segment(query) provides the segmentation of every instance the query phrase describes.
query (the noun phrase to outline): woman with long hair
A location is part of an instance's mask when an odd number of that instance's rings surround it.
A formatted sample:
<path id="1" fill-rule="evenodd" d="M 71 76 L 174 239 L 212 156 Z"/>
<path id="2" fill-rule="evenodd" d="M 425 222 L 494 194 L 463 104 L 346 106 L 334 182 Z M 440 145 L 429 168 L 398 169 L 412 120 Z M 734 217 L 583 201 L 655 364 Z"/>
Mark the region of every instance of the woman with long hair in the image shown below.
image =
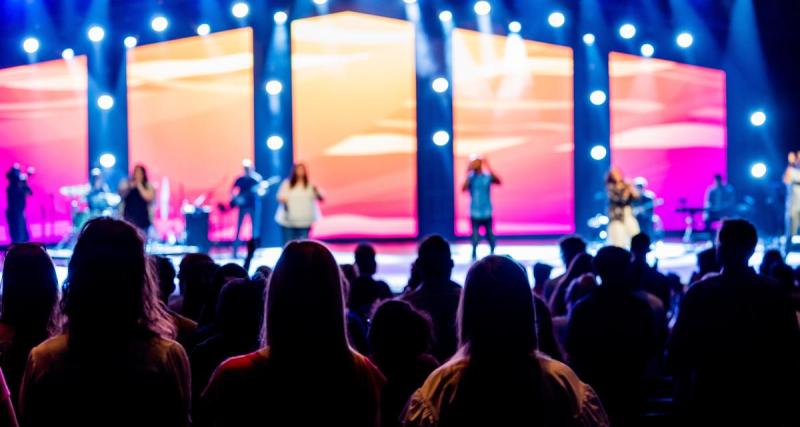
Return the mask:
<path id="1" fill-rule="evenodd" d="M 283 181 L 279 189 L 277 197 L 280 206 L 276 216 L 276 220 L 283 230 L 284 243 L 294 240 L 307 239 L 313 224 L 319 217 L 317 202 L 323 201 L 323 196 L 320 190 L 310 182 L 307 168 L 303 163 L 294 164 L 289 178 Z"/>
<path id="2" fill-rule="evenodd" d="M 54 314 L 58 299 L 58 280 L 53 262 L 42 245 L 29 243 L 12 245 L 6 254 L 2 274 L 2 314 L 0 318 L 0 366 L 5 374 L 12 396 L 16 400 L 23 374 L 30 350 L 48 338 L 54 330 Z"/>
<path id="3" fill-rule="evenodd" d="M 207 426 L 276 425 L 310 425 L 377 426 L 379 419 L 379 394 L 384 381 L 382 374 L 365 358 L 350 348 L 345 327 L 345 308 L 343 296 L 343 280 L 338 266 L 330 251 L 321 244 L 313 241 L 295 241 L 286 246 L 270 278 L 266 300 L 265 347 L 255 353 L 226 360 L 215 372 L 198 405 L 194 425 Z"/>
<path id="4" fill-rule="evenodd" d="M 149 229 L 152 224 L 151 207 L 156 195 L 154 187 L 149 181 L 146 169 L 143 165 L 135 165 L 131 178 L 121 184 L 120 191 L 123 201 L 121 209 L 123 218 L 144 232 L 146 236 Z"/>
<path id="5" fill-rule="evenodd" d="M 609 244 L 624 248 L 629 248 L 633 236 L 639 234 L 640 230 L 638 222 L 633 214 L 633 210 L 632 205 L 634 200 L 640 197 L 639 193 L 631 183 L 625 180 L 621 170 L 615 167 L 610 170 L 606 178 L 606 186 L 609 203 L 609 208 L 608 212 L 609 220 L 607 231 Z"/>
<path id="6" fill-rule="evenodd" d="M 567 313 L 566 294 L 569 287 L 573 281 L 586 274 L 595 272 L 592 265 L 592 256 L 585 253 L 576 256 L 569 265 L 565 274 L 558 279 L 549 304 L 551 312 L 554 316 L 562 316 Z"/>
<path id="7" fill-rule="evenodd" d="M 507 257 L 489 256 L 470 267 L 462 294 L 458 315 L 460 339 L 460 350 L 450 361 L 432 373 L 421 388 L 413 394 L 405 414 L 405 426 L 454 426 L 477 425 L 528 426 L 607 426 L 608 421 L 600 401 L 591 387 L 581 382 L 567 366 L 536 352 L 536 337 L 534 303 L 526 272 L 519 264 Z"/>
<path id="8" fill-rule="evenodd" d="M 159 290 L 152 267 L 145 253 L 143 236 L 127 222 L 109 218 L 97 218 L 88 222 L 81 232 L 68 266 L 68 275 L 63 292 L 61 307 L 65 320 L 62 333 L 42 343 L 31 351 L 20 394 L 21 421 L 24 426 L 79 425 L 126 425 L 187 426 L 189 422 L 190 385 L 188 359 L 182 347 L 171 339 L 174 335 L 174 326 L 159 299 Z"/>

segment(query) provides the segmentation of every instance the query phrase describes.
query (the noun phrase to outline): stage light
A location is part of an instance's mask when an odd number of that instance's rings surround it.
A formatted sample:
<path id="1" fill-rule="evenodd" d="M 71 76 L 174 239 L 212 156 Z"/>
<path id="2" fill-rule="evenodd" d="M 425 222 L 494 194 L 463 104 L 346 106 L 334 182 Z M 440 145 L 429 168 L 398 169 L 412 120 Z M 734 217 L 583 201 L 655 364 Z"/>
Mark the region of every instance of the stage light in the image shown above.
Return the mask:
<path id="1" fill-rule="evenodd" d="M 606 102 L 607 98 L 607 97 L 606 93 L 602 90 L 596 90 L 592 92 L 591 93 L 589 99 L 592 104 L 598 106 L 602 105 Z"/>
<path id="2" fill-rule="evenodd" d="M 109 153 L 103 153 L 99 158 L 99 164 L 104 168 L 109 169 L 115 166 L 116 163 L 116 159 L 114 155 Z"/>
<path id="3" fill-rule="evenodd" d="M 97 43 L 103 40 L 105 36 L 105 32 L 102 26 L 95 25 L 89 28 L 87 35 L 90 41 Z"/>
<path id="4" fill-rule="evenodd" d="M 29 37 L 24 40 L 22 46 L 24 51 L 27 53 L 32 54 L 38 51 L 40 47 L 40 43 L 38 39 L 34 37 Z"/>
<path id="5" fill-rule="evenodd" d="M 631 39 L 635 36 L 637 31 L 636 27 L 633 24 L 627 23 L 620 26 L 619 31 L 619 35 L 624 39 Z"/>
<path id="6" fill-rule="evenodd" d="M 154 31 L 159 32 L 163 32 L 169 27 L 169 23 L 166 17 L 160 16 L 155 16 L 151 21 L 151 27 Z"/>
<path id="7" fill-rule="evenodd" d="M 69 48 L 62 50 L 62 55 L 61 55 L 64 60 L 70 60 L 74 58 L 75 54 L 74 50 L 70 48 Z"/>
<path id="8" fill-rule="evenodd" d="M 275 13 L 273 17 L 276 24 L 282 24 L 286 23 L 288 19 L 288 14 L 283 11 L 279 11 Z"/>
<path id="9" fill-rule="evenodd" d="M 417 2 L 416 0 L 404 0 L 402 1 L 406 4 L 413 4 Z"/>
<path id="10" fill-rule="evenodd" d="M 241 19 L 246 17 L 250 13 L 250 9 L 248 4 L 244 2 L 238 2 L 232 5 L 231 11 L 232 15 L 237 18 Z"/>
<path id="11" fill-rule="evenodd" d="M 648 43 L 644 43 L 640 48 L 641 55 L 648 58 L 653 56 L 655 51 L 655 49 L 653 45 Z"/>
<path id="12" fill-rule="evenodd" d="M 433 80 L 432 85 L 433 90 L 437 93 L 443 93 L 448 90 L 449 86 L 449 82 L 446 78 L 442 77 L 440 77 Z"/>
<path id="13" fill-rule="evenodd" d="M 482 0 L 475 3 L 473 8 L 475 13 L 480 16 L 484 16 L 489 14 L 491 11 L 491 5 L 488 1 Z"/>
<path id="14" fill-rule="evenodd" d="M 764 177 L 767 173 L 767 166 L 763 162 L 760 162 L 753 164 L 750 171 L 752 176 L 757 179 L 760 179 Z"/>
<path id="15" fill-rule="evenodd" d="M 679 47 L 683 48 L 687 48 L 691 46 L 693 44 L 694 40 L 693 35 L 687 32 L 681 32 L 676 38 L 676 42 Z"/>
<path id="16" fill-rule="evenodd" d="M 267 139 L 267 147 L 271 150 L 276 151 L 281 149 L 284 145 L 284 141 L 282 137 L 275 135 L 271 136 Z"/>
<path id="17" fill-rule="evenodd" d="M 591 33 L 587 33 L 583 35 L 582 39 L 583 43 L 589 46 L 593 45 L 594 44 L 596 39 L 594 34 Z"/>
<path id="18" fill-rule="evenodd" d="M 759 127 L 765 124 L 767 118 L 766 114 L 762 111 L 757 111 L 752 113 L 750 117 L 750 121 L 753 126 Z"/>
<path id="19" fill-rule="evenodd" d="M 265 90 L 268 94 L 273 96 L 276 95 L 280 94 L 282 91 L 283 87 L 282 83 L 278 80 L 269 80 L 265 85 Z"/>
<path id="20" fill-rule="evenodd" d="M 450 135 L 447 131 L 441 130 L 436 132 L 435 132 L 432 139 L 435 145 L 440 146 L 444 146 L 448 144 L 450 140 Z"/>
<path id="21" fill-rule="evenodd" d="M 552 12 L 548 17 L 548 22 L 550 26 L 554 28 L 558 28 L 562 27 L 565 23 L 566 19 L 564 14 L 560 12 Z"/>
<path id="22" fill-rule="evenodd" d="M 327 4 L 327 1 L 329 0 L 313 0 L 313 3 L 317 5 L 323 5 Z"/>
<path id="23" fill-rule="evenodd" d="M 596 145 L 590 149 L 590 154 L 592 158 L 593 159 L 599 161 L 605 159 L 607 155 L 607 148 L 601 145 Z"/>
<path id="24" fill-rule="evenodd" d="M 126 36 L 123 42 L 125 47 L 131 49 L 129 48 L 133 48 L 137 45 L 138 41 L 136 37 L 132 36 Z"/>
<path id="25" fill-rule="evenodd" d="M 205 36 L 211 33 L 211 28 L 209 24 L 207 24 L 203 23 L 198 26 L 196 30 L 197 34 L 201 36 Z"/>
<path id="26" fill-rule="evenodd" d="M 439 13 L 439 18 L 441 22 L 451 22 L 453 18 L 453 15 L 451 11 L 447 10 L 446 10 Z"/>
<path id="27" fill-rule="evenodd" d="M 97 99 L 97 106 L 102 110 L 110 110 L 114 105 L 114 98 L 107 94 L 106 94 L 99 96 Z"/>
<path id="28" fill-rule="evenodd" d="M 513 22 L 509 23 L 508 28 L 511 33 L 518 33 L 521 31 L 522 27 L 521 23 L 517 21 L 511 21 Z"/>

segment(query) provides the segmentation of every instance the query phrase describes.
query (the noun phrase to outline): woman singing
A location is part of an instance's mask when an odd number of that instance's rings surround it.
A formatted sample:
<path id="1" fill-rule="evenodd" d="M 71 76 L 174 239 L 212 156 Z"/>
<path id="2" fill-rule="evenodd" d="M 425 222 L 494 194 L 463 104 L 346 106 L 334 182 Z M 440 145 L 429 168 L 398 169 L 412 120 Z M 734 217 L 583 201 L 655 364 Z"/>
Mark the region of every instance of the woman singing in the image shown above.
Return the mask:
<path id="1" fill-rule="evenodd" d="M 132 176 L 129 180 L 122 182 L 120 186 L 120 194 L 122 197 L 122 204 L 121 211 L 124 219 L 134 225 L 146 235 L 152 223 L 150 210 L 151 204 L 155 198 L 155 190 L 148 180 L 146 169 L 141 165 L 135 165 Z"/>
<path id="2" fill-rule="evenodd" d="M 294 240 L 299 240 L 308 238 L 311 226 L 318 217 L 318 208 L 316 203 L 323 200 L 323 196 L 317 187 L 310 183 L 306 166 L 302 164 L 295 164 L 293 168 L 290 177 L 282 182 L 278 192 L 277 198 L 281 207 L 276 215 L 276 220 L 283 230 L 284 243 Z"/>
<path id="3" fill-rule="evenodd" d="M 613 167 L 607 176 L 606 184 L 609 202 L 609 209 L 608 240 L 611 245 L 626 248 L 630 246 L 632 237 L 640 232 L 639 224 L 633 214 L 632 205 L 633 201 L 639 197 L 638 192 L 632 184 L 624 180 L 621 170 Z"/>

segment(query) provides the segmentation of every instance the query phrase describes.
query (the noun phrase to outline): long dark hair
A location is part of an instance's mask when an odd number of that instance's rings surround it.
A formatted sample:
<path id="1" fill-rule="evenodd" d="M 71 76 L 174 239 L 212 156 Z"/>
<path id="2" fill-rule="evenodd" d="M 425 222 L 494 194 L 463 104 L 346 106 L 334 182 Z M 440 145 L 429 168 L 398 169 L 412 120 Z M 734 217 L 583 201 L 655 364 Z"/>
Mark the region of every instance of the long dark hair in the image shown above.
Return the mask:
<path id="1" fill-rule="evenodd" d="M 141 164 L 138 164 L 134 166 L 134 171 L 133 175 L 135 176 L 135 172 L 138 168 L 142 173 L 143 179 L 142 183 L 146 186 L 149 182 L 147 171 L 145 167 Z"/>
<path id="2" fill-rule="evenodd" d="M 298 182 L 299 178 L 297 174 L 297 169 L 302 167 L 305 172 L 303 178 L 303 186 L 308 188 L 309 181 L 308 168 L 302 163 L 298 163 L 293 165 L 289 180 L 290 182 L 290 187 L 293 188 Z"/>

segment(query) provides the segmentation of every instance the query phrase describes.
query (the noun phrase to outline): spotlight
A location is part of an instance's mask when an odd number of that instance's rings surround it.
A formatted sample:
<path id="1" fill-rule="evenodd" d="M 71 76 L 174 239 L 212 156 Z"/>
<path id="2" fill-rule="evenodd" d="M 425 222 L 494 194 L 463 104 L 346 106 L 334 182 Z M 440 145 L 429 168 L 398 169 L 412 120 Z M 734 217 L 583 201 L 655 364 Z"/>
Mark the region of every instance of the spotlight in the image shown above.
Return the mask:
<path id="1" fill-rule="evenodd" d="M 116 159 L 114 155 L 109 153 L 103 153 L 99 158 L 99 164 L 104 168 L 108 169 L 113 167 L 116 163 Z"/>
<path id="2" fill-rule="evenodd" d="M 599 161 L 605 159 L 607 155 L 607 148 L 601 145 L 596 145 L 590 149 L 590 156 L 595 160 Z"/>
<path id="3" fill-rule="evenodd" d="M 97 99 L 97 106 L 102 110 L 110 110 L 114 105 L 114 98 L 107 94 L 106 94 L 99 96 Z"/>
<path id="4" fill-rule="evenodd" d="M 282 91 L 283 87 L 282 83 L 278 80 L 269 80 L 265 85 L 265 89 L 268 94 L 273 96 L 276 95 L 280 94 Z"/>
<path id="5" fill-rule="evenodd" d="M 159 32 L 163 32 L 169 27 L 169 23 L 166 17 L 160 16 L 155 16 L 151 21 L 151 27 L 154 31 Z"/>
<path id="6" fill-rule="evenodd" d="M 445 146 L 450 140 L 450 135 L 447 131 L 441 130 L 436 132 L 435 132 L 432 139 L 435 145 L 440 146 Z"/>
<path id="7" fill-rule="evenodd" d="M 583 43 L 589 46 L 593 45 L 594 44 L 596 39 L 594 34 L 591 33 L 587 33 L 583 35 L 582 39 Z"/>
<path id="8" fill-rule="evenodd" d="M 628 23 L 626 23 L 619 27 L 619 35 L 624 39 L 631 39 L 635 36 L 637 31 L 636 27 L 632 24 Z"/>
<path id="9" fill-rule="evenodd" d="M 517 21 L 512 21 L 508 26 L 508 30 L 512 33 L 518 33 L 521 31 L 522 27 L 521 23 Z"/>
<path id="10" fill-rule="evenodd" d="M 439 18 L 441 22 L 451 22 L 453 18 L 453 15 L 451 11 L 447 10 L 446 10 L 439 13 Z"/>
<path id="11" fill-rule="evenodd" d="M 767 166 L 763 162 L 760 162 L 753 164 L 750 171 L 752 176 L 757 179 L 760 179 L 764 177 L 767 173 Z"/>
<path id="12" fill-rule="evenodd" d="M 560 12 L 552 12 L 548 17 L 548 22 L 551 27 L 555 28 L 559 28 L 564 25 L 566 20 L 564 14 Z"/>
<path id="13" fill-rule="evenodd" d="M 196 30 L 197 34 L 201 36 L 205 36 L 211 33 L 211 28 L 209 24 L 203 23 L 198 26 Z"/>
<path id="14" fill-rule="evenodd" d="M 129 49 L 133 48 L 137 45 L 138 41 L 136 37 L 132 36 L 126 36 L 123 42 L 125 47 Z"/>
<path id="15" fill-rule="evenodd" d="M 276 24 L 282 24 L 286 23 L 288 19 L 288 14 L 283 11 L 279 11 L 275 13 L 273 17 Z"/>
<path id="16" fill-rule="evenodd" d="M 238 2 L 234 4 L 231 9 L 231 12 L 233 16 L 240 19 L 245 17 L 249 14 L 250 10 L 249 5 L 244 2 Z"/>
<path id="17" fill-rule="evenodd" d="M 70 48 L 69 48 L 62 50 L 62 58 L 65 60 L 70 60 L 74 58 L 75 54 L 74 50 Z"/>
<path id="18" fill-rule="evenodd" d="M 487 1 L 483 0 L 479 0 L 481 1 L 476 2 L 473 7 L 474 11 L 477 15 L 482 16 L 488 15 L 491 11 L 491 4 Z"/>
<path id="19" fill-rule="evenodd" d="M 759 127 L 765 124 L 767 118 L 766 114 L 762 111 L 756 111 L 751 114 L 750 119 L 751 124 L 756 127 Z"/>
<path id="20" fill-rule="evenodd" d="M 267 147 L 271 150 L 276 151 L 281 149 L 284 145 L 284 141 L 282 137 L 275 135 L 271 136 L 267 139 Z"/>
<path id="21" fill-rule="evenodd" d="M 449 82 L 446 78 L 442 77 L 441 77 L 434 79 L 432 83 L 432 89 L 437 93 L 443 93 L 448 90 L 449 86 Z"/>
<path id="22" fill-rule="evenodd" d="M 592 104 L 598 106 L 602 105 L 606 102 L 607 98 L 607 97 L 606 93 L 602 90 L 596 90 L 592 92 L 591 93 L 589 99 Z"/>
<path id="23" fill-rule="evenodd" d="M 38 39 L 34 37 L 27 37 L 23 42 L 22 46 L 24 51 L 29 54 L 32 54 L 38 51 L 40 47 L 40 43 Z"/>
<path id="24" fill-rule="evenodd" d="M 416 3 L 416 0 L 403 0 L 405 4 L 412 4 Z"/>
<path id="25" fill-rule="evenodd" d="M 87 35 L 90 41 L 97 43 L 103 40 L 105 36 L 105 32 L 103 27 L 95 25 L 89 28 Z"/>
<path id="26" fill-rule="evenodd" d="M 313 0 L 313 3 L 317 5 L 324 5 L 326 4 L 328 0 Z"/>
<path id="27" fill-rule="evenodd" d="M 655 51 L 655 49 L 653 45 L 649 43 L 644 43 L 640 48 L 641 55 L 648 58 L 653 56 Z"/>
<path id="28" fill-rule="evenodd" d="M 676 42 L 678 46 L 682 48 L 686 48 L 690 47 L 693 43 L 694 39 L 691 33 L 685 32 L 681 32 L 676 38 Z"/>

